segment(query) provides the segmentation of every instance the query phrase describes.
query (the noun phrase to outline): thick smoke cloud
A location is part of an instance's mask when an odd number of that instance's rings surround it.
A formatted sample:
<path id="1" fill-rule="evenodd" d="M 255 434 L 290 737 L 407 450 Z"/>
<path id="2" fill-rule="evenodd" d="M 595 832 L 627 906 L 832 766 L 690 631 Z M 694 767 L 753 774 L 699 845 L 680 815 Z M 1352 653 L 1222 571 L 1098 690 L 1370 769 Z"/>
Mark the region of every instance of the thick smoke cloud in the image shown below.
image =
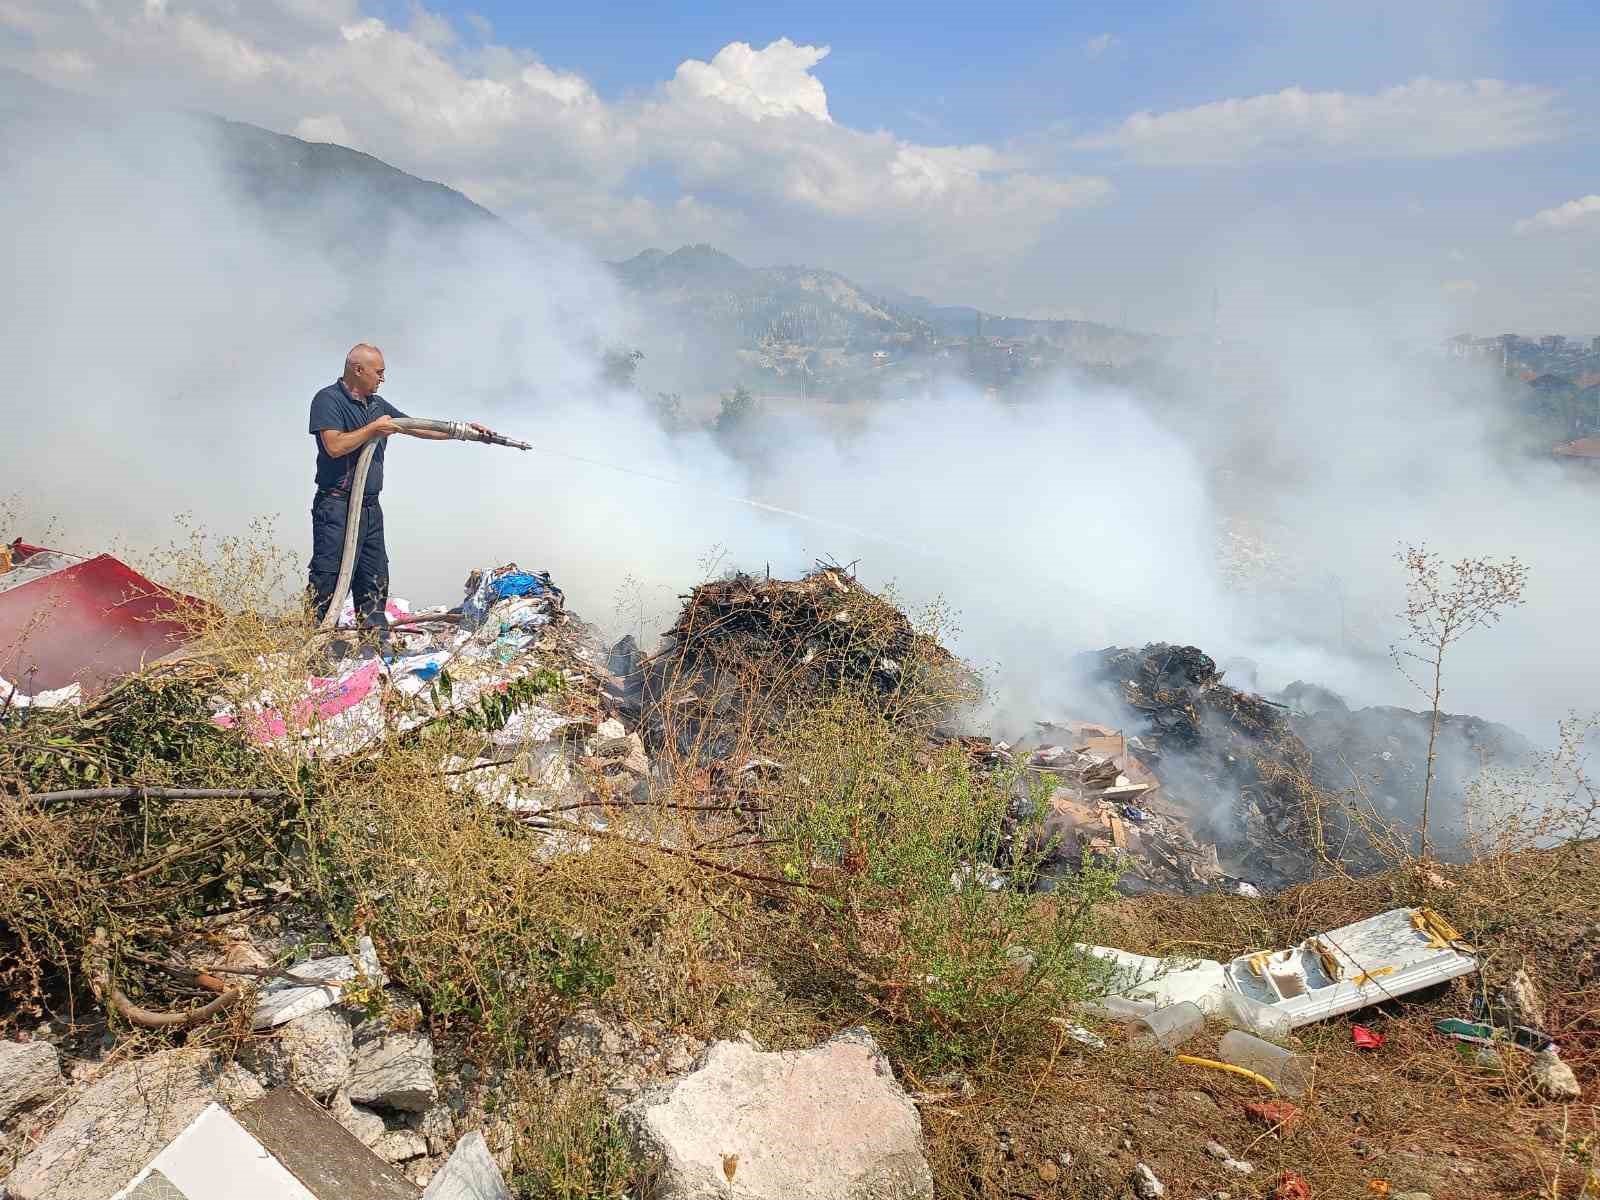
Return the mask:
<path id="1" fill-rule="evenodd" d="M 820 558 L 859 562 L 869 584 L 893 581 L 910 607 L 942 595 L 959 614 L 958 648 L 990 670 L 1003 723 L 1073 714 L 1064 665 L 1073 653 L 1114 643 L 1193 642 L 1235 668 L 1234 680 L 1272 690 L 1300 676 L 1333 686 L 1354 703 L 1420 704 L 1386 660 L 1403 584 L 1390 557 L 1399 541 L 1426 540 L 1447 553 L 1521 554 L 1534 579 L 1526 606 L 1452 655 L 1445 706 L 1511 722 L 1540 738 L 1567 709 L 1593 704 L 1596 487 L 1512 451 L 1516 430 L 1492 396 L 1443 383 L 1433 369 L 1387 349 L 1349 316 L 1286 324 L 1252 376 L 1198 353 L 1183 362 L 1187 383 L 1157 399 L 1064 376 L 1025 405 L 997 405 L 956 384 L 875 408 L 858 429 L 819 416 L 767 413 L 753 453 L 733 453 L 705 433 L 665 434 L 642 401 L 602 382 L 601 352 L 626 341 L 634 320 L 603 266 L 552 238 L 489 224 L 466 234 L 397 219 L 376 230 L 360 196 L 285 209 L 243 194 L 202 123 L 151 118 L 101 134 L 63 127 L 9 147 L 0 182 L 10 309 L 0 336 L 7 372 L 8 484 L 74 548 L 164 543 L 180 511 L 221 533 L 274 513 L 284 541 L 304 558 L 313 451 L 303 423 L 311 392 L 333 379 L 351 342 L 376 341 L 389 357 L 388 397 L 411 414 L 483 420 L 541 448 L 534 454 L 397 439 L 384 492 L 396 593 L 424 603 L 454 600 L 469 568 L 510 559 L 553 571 L 580 612 L 605 627 L 653 635 L 705 561 L 793 575 Z M 1243 513 L 1275 532 L 1286 568 L 1268 584 L 1239 592 L 1218 556 L 1220 522 Z M 716 499 L 750 494 L 836 523 L 804 524 Z M 558 451 L 686 482 L 685 487 L 572 461 Z"/>

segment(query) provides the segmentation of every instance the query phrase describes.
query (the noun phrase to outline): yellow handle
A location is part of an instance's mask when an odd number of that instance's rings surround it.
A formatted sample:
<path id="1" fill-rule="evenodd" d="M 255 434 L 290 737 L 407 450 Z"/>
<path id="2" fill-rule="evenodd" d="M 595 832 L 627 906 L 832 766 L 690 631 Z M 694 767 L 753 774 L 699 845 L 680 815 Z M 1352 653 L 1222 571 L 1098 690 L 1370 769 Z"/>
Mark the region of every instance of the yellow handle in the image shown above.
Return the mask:
<path id="1" fill-rule="evenodd" d="M 1264 1076 L 1241 1066 L 1188 1055 L 1177 1055 L 1175 1059 L 1178 1063 L 1218 1070 L 1238 1075 L 1253 1080 L 1272 1092 L 1278 1091 L 1274 1083 Z"/>

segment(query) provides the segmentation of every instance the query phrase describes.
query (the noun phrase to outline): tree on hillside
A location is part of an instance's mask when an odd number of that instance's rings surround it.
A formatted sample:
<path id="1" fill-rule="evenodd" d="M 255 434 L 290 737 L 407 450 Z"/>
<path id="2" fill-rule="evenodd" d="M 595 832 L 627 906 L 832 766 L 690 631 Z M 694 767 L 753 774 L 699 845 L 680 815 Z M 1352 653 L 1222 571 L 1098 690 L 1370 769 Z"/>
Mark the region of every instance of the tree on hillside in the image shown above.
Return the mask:
<path id="1" fill-rule="evenodd" d="M 602 377 L 608 386 L 617 390 L 634 390 L 638 364 L 644 357 L 643 352 L 636 349 L 629 350 L 613 349 L 605 352 L 602 365 Z"/>
<path id="2" fill-rule="evenodd" d="M 687 427 L 688 421 L 683 409 L 680 393 L 674 392 L 658 392 L 652 405 L 653 413 L 658 424 L 669 434 L 679 432 Z"/>
<path id="3" fill-rule="evenodd" d="M 722 393 L 720 408 L 714 427 L 718 435 L 731 435 L 741 431 L 747 427 L 756 414 L 756 403 L 753 394 L 741 384 L 732 391 Z"/>

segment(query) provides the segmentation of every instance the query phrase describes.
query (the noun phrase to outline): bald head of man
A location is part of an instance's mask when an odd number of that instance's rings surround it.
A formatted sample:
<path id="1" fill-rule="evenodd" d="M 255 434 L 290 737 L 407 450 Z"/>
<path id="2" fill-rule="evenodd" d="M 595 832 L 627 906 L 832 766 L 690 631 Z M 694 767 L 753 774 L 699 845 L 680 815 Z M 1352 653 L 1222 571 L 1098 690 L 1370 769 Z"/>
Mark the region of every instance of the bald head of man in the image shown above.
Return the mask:
<path id="1" fill-rule="evenodd" d="M 342 379 L 347 389 L 356 397 L 364 399 L 374 394 L 383 383 L 385 372 L 384 359 L 380 349 L 364 342 L 351 348 L 346 357 Z"/>

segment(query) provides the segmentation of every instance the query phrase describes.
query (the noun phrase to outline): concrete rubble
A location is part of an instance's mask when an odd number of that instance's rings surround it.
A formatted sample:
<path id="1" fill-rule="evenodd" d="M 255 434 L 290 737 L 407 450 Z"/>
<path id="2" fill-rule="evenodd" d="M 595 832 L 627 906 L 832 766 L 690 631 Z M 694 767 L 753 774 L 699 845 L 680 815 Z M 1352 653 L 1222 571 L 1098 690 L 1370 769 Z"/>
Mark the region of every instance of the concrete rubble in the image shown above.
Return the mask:
<path id="1" fill-rule="evenodd" d="M 474 1131 L 461 1139 L 442 1168 L 433 1176 L 423 1193 L 422 1200 L 511 1200 L 511 1193 L 481 1133 Z"/>
<path id="2" fill-rule="evenodd" d="M 5 1121 L 20 1112 L 50 1099 L 64 1089 L 65 1083 L 60 1067 L 59 1053 L 51 1043 L 44 1041 L 18 1042 L 0 1040 L 0 1121 Z"/>
<path id="3" fill-rule="evenodd" d="M 358 1041 L 352 1055 L 347 1091 L 352 1102 L 383 1109 L 425 1112 L 436 1103 L 438 1092 L 434 1071 L 432 1042 L 425 1034 L 413 1032 L 389 1032 Z"/>
<path id="4" fill-rule="evenodd" d="M 1570 1103 L 1582 1099 L 1582 1089 L 1571 1067 L 1561 1060 L 1554 1047 L 1550 1047 L 1532 1056 L 1531 1078 L 1537 1094 L 1545 1100 L 1557 1103 Z"/>
<path id="5" fill-rule="evenodd" d="M 109 1200 L 211 1102 L 232 1108 L 261 1097 L 265 1091 L 255 1076 L 235 1063 L 220 1061 L 213 1051 L 180 1047 L 110 1067 L 73 1100 L 57 1124 L 17 1165 L 4 1183 L 10 1200 Z"/>
<path id="6" fill-rule="evenodd" d="M 349 1078 L 352 1066 L 353 1040 L 350 1024 L 339 1013 L 324 1009 L 287 1022 L 270 1036 L 258 1038 L 247 1044 L 240 1059 L 270 1087 L 293 1084 L 317 1099 L 325 1099 L 339 1090 Z"/>
<path id="7" fill-rule="evenodd" d="M 614 1111 L 623 1108 L 652 1082 L 687 1072 L 707 1047 L 705 1042 L 652 1025 L 640 1027 L 609 1019 L 592 1008 L 582 1008 L 559 1025 L 555 1039 L 556 1056 L 561 1073 L 600 1084 L 607 1103 Z"/>
<path id="8" fill-rule="evenodd" d="M 925 1157 L 919 1115 L 872 1038 L 862 1030 L 848 1030 L 811 1050 L 766 1053 L 745 1042 L 714 1042 L 686 1076 L 646 1089 L 619 1116 L 641 1158 L 657 1171 L 657 1194 L 664 1200 L 707 1200 L 735 1195 L 744 1200 L 789 1200 L 800 1195 L 817 1200 L 850 1200 L 866 1196 L 895 1200 L 932 1197 L 932 1176 Z"/>

